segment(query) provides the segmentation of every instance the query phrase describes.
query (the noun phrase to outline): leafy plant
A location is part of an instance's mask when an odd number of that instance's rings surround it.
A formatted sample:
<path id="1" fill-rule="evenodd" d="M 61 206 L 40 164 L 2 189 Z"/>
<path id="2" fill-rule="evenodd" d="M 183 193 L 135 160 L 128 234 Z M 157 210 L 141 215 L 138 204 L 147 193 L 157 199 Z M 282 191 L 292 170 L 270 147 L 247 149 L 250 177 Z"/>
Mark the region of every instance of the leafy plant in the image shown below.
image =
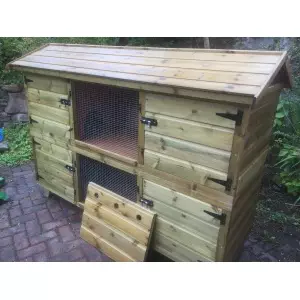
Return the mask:
<path id="1" fill-rule="evenodd" d="M 9 150 L 0 154 L 0 165 L 15 166 L 24 163 L 32 158 L 32 148 L 31 141 L 29 135 L 29 127 L 26 123 L 26 125 L 12 125 L 9 127 L 5 128 L 5 139 L 9 145 Z"/>

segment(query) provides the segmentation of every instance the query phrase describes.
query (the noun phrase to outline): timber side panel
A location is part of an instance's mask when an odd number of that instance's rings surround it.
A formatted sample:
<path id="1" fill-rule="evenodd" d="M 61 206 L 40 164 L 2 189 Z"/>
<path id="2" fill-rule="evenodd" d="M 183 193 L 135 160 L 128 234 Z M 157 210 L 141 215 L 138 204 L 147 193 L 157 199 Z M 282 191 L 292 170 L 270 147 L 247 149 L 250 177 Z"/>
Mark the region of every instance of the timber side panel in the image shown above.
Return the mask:
<path id="1" fill-rule="evenodd" d="M 88 192 L 84 207 L 84 213 L 81 231 L 81 237 L 102 251 L 111 258 L 118 261 L 145 261 L 150 243 L 156 215 L 150 211 L 145 209 L 138 205 L 133 203 L 126 199 L 94 183 L 88 184 Z"/>

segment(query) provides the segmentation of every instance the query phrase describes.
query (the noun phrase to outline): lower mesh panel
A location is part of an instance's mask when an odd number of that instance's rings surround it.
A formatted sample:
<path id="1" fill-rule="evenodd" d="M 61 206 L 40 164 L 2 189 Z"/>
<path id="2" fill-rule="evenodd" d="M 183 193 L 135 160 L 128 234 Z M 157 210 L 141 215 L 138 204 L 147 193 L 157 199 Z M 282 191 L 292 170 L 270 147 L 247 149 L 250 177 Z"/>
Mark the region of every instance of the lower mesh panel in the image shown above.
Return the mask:
<path id="1" fill-rule="evenodd" d="M 81 192 L 80 199 L 83 203 L 86 197 L 88 182 L 93 182 L 111 191 L 132 201 L 136 202 L 137 196 L 137 176 L 102 163 L 84 156 L 79 155 L 79 173 L 78 175 L 80 188 Z"/>

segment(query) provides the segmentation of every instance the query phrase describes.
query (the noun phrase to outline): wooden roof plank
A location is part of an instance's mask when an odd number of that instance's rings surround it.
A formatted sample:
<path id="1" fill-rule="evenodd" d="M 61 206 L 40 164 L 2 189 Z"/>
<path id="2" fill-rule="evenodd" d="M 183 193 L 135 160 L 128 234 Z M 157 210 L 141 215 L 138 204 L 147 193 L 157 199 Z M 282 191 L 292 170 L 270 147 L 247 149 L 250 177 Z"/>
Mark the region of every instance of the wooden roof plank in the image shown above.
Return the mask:
<path id="1" fill-rule="evenodd" d="M 116 63 L 135 65 L 153 66 L 161 67 L 176 68 L 196 70 L 209 70 L 213 71 L 236 72 L 246 73 L 265 74 L 269 74 L 273 68 L 275 64 L 264 64 L 254 63 L 248 64 L 244 62 L 223 62 L 201 61 L 189 60 L 171 59 L 149 58 L 145 59 L 140 57 L 135 57 L 125 56 L 93 54 L 89 53 L 65 52 L 42 50 L 43 51 L 38 51 L 33 55 L 38 55 L 52 57 L 68 58 L 79 59 L 89 61 Z"/>
<path id="2" fill-rule="evenodd" d="M 171 59 L 169 58 L 180 59 L 188 59 L 204 61 L 220 61 L 239 62 L 271 64 L 277 63 L 280 55 L 266 55 L 251 53 L 235 53 L 213 52 L 203 52 L 191 51 L 187 53 L 180 51 L 177 52 L 157 50 L 154 47 L 154 50 L 123 49 L 99 48 L 93 48 L 77 46 L 69 47 L 63 46 L 49 45 L 47 48 L 48 51 L 77 52 L 87 53 L 104 54 L 126 56 L 132 56 L 148 58 L 152 57 L 154 58 Z"/>
<path id="3" fill-rule="evenodd" d="M 238 84 L 251 85 L 260 86 L 266 79 L 268 75 L 257 74 L 253 74 L 215 71 L 178 69 L 163 67 L 156 67 L 136 65 L 120 64 L 115 64 L 104 62 L 80 60 L 76 59 L 69 59 L 36 55 L 31 55 L 21 60 L 22 61 L 28 61 L 41 63 L 61 65 L 64 66 L 70 66 L 106 71 L 119 72 L 132 74 L 147 75 L 161 77 L 183 79 L 201 81 L 205 81 L 225 83 Z"/>

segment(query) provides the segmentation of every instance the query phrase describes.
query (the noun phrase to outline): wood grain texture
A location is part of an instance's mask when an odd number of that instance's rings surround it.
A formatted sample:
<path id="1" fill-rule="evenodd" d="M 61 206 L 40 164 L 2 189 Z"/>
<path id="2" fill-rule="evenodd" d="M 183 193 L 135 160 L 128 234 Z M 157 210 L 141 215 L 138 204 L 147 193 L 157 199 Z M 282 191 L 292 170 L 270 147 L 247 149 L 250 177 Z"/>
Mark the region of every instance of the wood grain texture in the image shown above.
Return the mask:
<path id="1" fill-rule="evenodd" d="M 81 74 L 94 77 L 101 77 L 128 82 L 137 82 L 165 87 L 194 89 L 238 95 L 257 96 L 276 75 L 285 63 L 287 58 L 285 52 L 277 52 L 273 54 L 253 51 L 244 53 L 226 52 L 221 50 L 206 52 L 177 50 L 157 49 L 133 49 L 127 48 L 117 49 L 98 47 L 59 45 L 49 45 L 9 64 L 9 68 L 31 68 L 33 72 L 37 69 L 62 72 L 65 76 Z"/>

